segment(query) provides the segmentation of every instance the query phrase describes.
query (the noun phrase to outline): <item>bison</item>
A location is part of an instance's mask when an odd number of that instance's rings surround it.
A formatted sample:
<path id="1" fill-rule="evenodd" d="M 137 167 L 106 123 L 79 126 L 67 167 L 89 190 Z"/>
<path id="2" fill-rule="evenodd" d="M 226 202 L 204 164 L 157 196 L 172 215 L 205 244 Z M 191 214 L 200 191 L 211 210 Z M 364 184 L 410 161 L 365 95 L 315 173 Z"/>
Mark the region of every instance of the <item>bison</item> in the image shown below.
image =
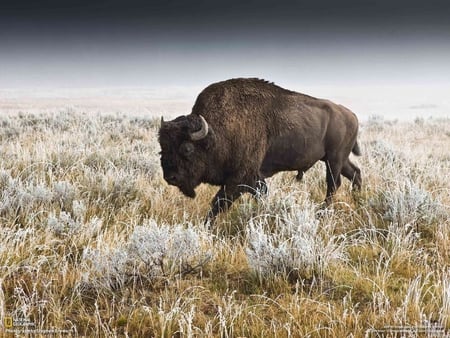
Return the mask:
<path id="1" fill-rule="evenodd" d="M 360 150 L 357 142 L 358 124 L 357 117 L 349 109 L 324 99 L 320 99 L 285 89 L 267 81 L 254 78 L 238 78 L 215 83 L 204 89 L 198 96 L 190 114 L 185 116 L 180 116 L 171 121 L 164 121 L 162 117 L 159 133 L 159 141 L 161 148 L 161 162 L 164 178 L 168 184 L 177 186 L 185 196 L 194 198 L 196 194 L 194 189 L 202 182 L 221 187 L 213 199 L 206 221 L 213 221 L 219 212 L 225 210 L 242 194 L 248 192 L 254 195 L 266 190 L 265 179 L 281 171 L 298 171 L 298 179 L 319 160 L 325 162 L 327 189 L 325 203 L 330 204 L 334 193 L 341 184 L 341 174 L 352 182 L 353 189 L 361 189 L 361 178 L 360 169 L 348 159 L 350 152 L 360 156 Z"/>

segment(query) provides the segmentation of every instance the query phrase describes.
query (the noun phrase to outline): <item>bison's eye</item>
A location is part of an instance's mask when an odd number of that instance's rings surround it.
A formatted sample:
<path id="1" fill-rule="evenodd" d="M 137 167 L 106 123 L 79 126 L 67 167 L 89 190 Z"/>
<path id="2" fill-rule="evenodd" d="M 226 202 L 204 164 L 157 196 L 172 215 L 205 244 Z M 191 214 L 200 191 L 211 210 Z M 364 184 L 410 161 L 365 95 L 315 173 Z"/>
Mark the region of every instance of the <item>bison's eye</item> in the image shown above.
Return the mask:
<path id="1" fill-rule="evenodd" d="M 183 156 L 188 157 L 193 153 L 195 148 L 193 144 L 190 142 L 184 142 L 186 143 L 182 143 L 180 147 L 180 152 Z"/>

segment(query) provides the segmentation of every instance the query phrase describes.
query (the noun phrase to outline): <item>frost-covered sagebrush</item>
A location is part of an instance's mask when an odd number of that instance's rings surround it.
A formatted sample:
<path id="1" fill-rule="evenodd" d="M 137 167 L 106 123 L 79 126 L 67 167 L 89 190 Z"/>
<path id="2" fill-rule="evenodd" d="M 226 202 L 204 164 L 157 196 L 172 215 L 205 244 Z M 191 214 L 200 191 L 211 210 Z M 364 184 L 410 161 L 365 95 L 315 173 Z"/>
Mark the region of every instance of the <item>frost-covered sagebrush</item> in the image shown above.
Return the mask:
<path id="1" fill-rule="evenodd" d="M 295 272 L 301 275 L 309 275 L 313 273 L 320 273 L 334 260 L 344 257 L 342 241 L 331 235 L 325 240 L 320 231 L 320 225 L 312 206 L 307 207 L 296 205 L 285 211 L 282 217 L 278 218 L 273 230 L 268 228 L 265 220 L 252 220 L 249 225 L 248 246 L 246 251 L 249 264 L 252 269 L 263 276 L 272 275 L 279 273 L 286 275 Z"/>
<path id="2" fill-rule="evenodd" d="M 48 229 L 58 236 L 75 234 L 73 233 L 77 232 L 81 228 L 82 224 L 78 221 L 72 218 L 72 216 L 68 213 L 63 211 L 58 215 L 50 214 L 47 221 L 47 225 Z"/>
<path id="3" fill-rule="evenodd" d="M 155 220 L 150 220 L 142 226 L 136 226 L 130 237 L 128 242 L 113 248 L 107 248 L 102 250 L 89 248 L 84 251 L 83 259 L 88 267 L 88 275 L 105 278 L 121 284 L 136 278 L 150 279 L 160 277 L 169 277 L 175 274 L 184 274 L 195 272 L 211 259 L 211 247 L 210 238 L 190 225 L 186 227 L 179 225 L 158 225 Z"/>
<path id="4" fill-rule="evenodd" d="M 204 246 L 208 244 L 209 239 L 191 226 L 185 228 L 181 225 L 170 226 L 168 225 L 158 225 L 154 220 L 150 220 L 146 225 L 136 227 L 131 236 L 127 248 L 130 256 L 136 259 L 152 270 L 161 272 L 164 274 L 178 272 L 183 274 L 191 271 L 204 264 L 210 257 L 210 251 Z"/>
<path id="5" fill-rule="evenodd" d="M 71 205 L 73 202 L 75 198 L 77 193 L 77 189 L 70 182 L 64 181 L 59 181 L 54 184 L 53 191 L 53 197 L 55 201 L 59 203 L 62 207 L 66 207 Z"/>
<path id="6" fill-rule="evenodd" d="M 53 193 L 49 188 L 42 183 L 31 180 L 26 181 L 19 178 L 12 177 L 9 171 L 1 170 L 0 175 L 0 215 L 15 214 L 20 212 L 27 214 L 31 212 L 38 206 L 48 204 L 52 201 Z"/>
<path id="7" fill-rule="evenodd" d="M 83 282 L 87 282 L 97 287 L 102 287 L 110 289 L 115 289 L 124 286 L 129 279 L 129 277 L 133 275 L 134 266 L 129 264 L 129 260 L 128 253 L 120 247 L 118 248 L 106 248 L 102 249 L 88 248 L 84 249 L 82 260 L 86 266 L 86 271 L 83 276 Z"/>
<path id="8" fill-rule="evenodd" d="M 429 193 L 410 180 L 406 179 L 400 182 L 395 182 L 395 185 L 391 185 L 390 188 L 383 191 L 381 199 L 381 208 L 383 211 L 383 219 L 403 225 L 410 224 L 415 224 L 421 221 L 430 222 L 442 212 L 440 205 L 433 199 Z"/>

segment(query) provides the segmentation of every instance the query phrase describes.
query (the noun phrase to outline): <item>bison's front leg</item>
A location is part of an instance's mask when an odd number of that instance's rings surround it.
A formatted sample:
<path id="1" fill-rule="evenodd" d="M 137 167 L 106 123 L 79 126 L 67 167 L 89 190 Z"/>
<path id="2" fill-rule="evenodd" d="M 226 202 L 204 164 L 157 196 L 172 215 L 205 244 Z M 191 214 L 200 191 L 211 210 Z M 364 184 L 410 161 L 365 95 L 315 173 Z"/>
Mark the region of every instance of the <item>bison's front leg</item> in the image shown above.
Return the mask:
<path id="1" fill-rule="evenodd" d="M 240 190 L 238 186 L 222 186 L 216 194 L 213 199 L 211 203 L 211 208 L 207 215 L 205 220 L 205 224 L 213 224 L 216 218 L 219 213 L 227 210 L 238 197 L 243 193 L 238 190 Z"/>
<path id="2" fill-rule="evenodd" d="M 259 178 L 251 182 L 251 184 L 244 184 L 234 185 L 234 184 L 223 186 L 220 189 L 214 197 L 211 203 L 211 208 L 207 215 L 205 220 L 205 224 L 213 224 L 216 218 L 219 213 L 227 210 L 237 198 L 244 193 L 251 193 L 254 197 L 267 194 L 267 184 L 263 178 Z"/>
<path id="3" fill-rule="evenodd" d="M 228 209 L 228 208 L 233 202 L 237 197 L 232 196 L 226 194 L 225 191 L 225 186 L 222 186 L 216 194 L 213 199 L 211 203 L 211 208 L 209 212 L 208 213 L 206 221 L 213 221 L 217 215 L 219 213 Z"/>

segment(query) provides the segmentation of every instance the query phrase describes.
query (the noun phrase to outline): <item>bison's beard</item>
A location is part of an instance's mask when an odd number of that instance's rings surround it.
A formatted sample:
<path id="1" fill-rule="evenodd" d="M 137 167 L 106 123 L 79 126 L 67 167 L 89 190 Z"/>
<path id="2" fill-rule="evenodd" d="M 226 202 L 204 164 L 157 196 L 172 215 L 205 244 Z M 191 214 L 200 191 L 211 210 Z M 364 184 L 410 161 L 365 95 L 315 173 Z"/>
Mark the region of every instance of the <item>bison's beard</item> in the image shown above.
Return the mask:
<path id="1" fill-rule="evenodd" d="M 195 198 L 196 194 L 194 187 L 190 186 L 178 186 L 179 190 L 186 196 L 191 198 Z"/>

